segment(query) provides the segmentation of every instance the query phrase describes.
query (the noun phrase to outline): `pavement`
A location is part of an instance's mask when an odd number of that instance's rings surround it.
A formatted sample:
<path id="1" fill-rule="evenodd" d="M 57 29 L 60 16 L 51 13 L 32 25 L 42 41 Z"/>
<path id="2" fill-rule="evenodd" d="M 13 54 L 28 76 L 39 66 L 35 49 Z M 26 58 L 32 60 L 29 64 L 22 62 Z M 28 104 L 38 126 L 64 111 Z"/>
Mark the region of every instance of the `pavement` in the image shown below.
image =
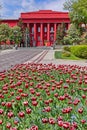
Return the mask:
<path id="1" fill-rule="evenodd" d="M 28 48 L 20 48 L 17 50 L 13 49 L 9 50 L 6 50 L 0 51 L 0 72 L 6 70 L 10 69 L 11 68 L 15 65 L 18 64 L 22 64 L 26 62 L 32 58 L 39 54 L 44 50 L 42 49 Z"/>
<path id="2" fill-rule="evenodd" d="M 0 55 L 6 54 L 17 50 L 13 49 L 7 49 L 5 50 L 0 50 Z"/>
<path id="3" fill-rule="evenodd" d="M 60 59 L 55 59 L 54 55 L 55 51 L 59 50 L 61 49 L 54 50 L 51 48 L 50 48 L 47 53 L 39 62 L 40 63 L 47 64 L 51 63 L 57 65 L 61 64 L 64 65 L 64 64 L 69 65 L 74 65 L 83 66 L 87 66 L 87 60 L 74 60 Z M 36 61 L 34 60 L 38 59 L 38 56 L 39 58 L 41 54 L 42 55 L 44 51 L 34 57 L 25 63 L 30 63 Z"/>
<path id="4" fill-rule="evenodd" d="M 87 66 L 87 60 L 74 60 L 60 59 L 55 59 L 54 55 L 55 51 L 58 51 L 56 50 L 49 50 L 45 57 L 43 59 L 40 63 L 47 64 L 52 63 L 56 65 L 62 64 L 65 65 L 63 64 L 72 65 L 76 65 L 83 66 Z"/>
<path id="5" fill-rule="evenodd" d="M 59 59 L 55 59 L 54 56 L 55 51 L 57 51 L 56 49 L 54 50 L 51 48 L 21 48 L 20 50 L 20 48 L 17 50 L 13 49 L 9 50 L 6 50 L 0 51 L 0 71 L 6 70 L 11 68 L 13 66 L 17 64 L 28 63 L 32 63 L 30 62 L 37 63 L 47 64 L 51 63 L 56 65 L 63 64 L 72 65 L 87 66 L 87 60 L 71 60 Z"/>

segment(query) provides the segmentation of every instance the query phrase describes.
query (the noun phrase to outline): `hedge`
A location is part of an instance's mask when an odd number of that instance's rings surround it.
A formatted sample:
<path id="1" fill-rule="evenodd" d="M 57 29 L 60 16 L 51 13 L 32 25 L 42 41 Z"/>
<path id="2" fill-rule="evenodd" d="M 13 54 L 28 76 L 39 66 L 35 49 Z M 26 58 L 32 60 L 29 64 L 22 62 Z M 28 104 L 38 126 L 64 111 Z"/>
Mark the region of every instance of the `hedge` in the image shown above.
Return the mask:
<path id="1" fill-rule="evenodd" d="M 71 53 L 80 58 L 82 58 L 87 59 L 87 45 L 78 45 L 70 47 L 71 51 Z"/>

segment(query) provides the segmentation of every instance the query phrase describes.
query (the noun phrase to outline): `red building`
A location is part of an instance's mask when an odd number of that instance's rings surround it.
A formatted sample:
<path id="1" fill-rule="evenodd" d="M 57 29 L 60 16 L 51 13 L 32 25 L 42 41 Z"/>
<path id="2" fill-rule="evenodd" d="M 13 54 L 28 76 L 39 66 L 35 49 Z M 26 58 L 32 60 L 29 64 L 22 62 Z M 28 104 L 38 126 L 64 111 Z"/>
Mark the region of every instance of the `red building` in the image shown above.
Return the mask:
<path id="1" fill-rule="evenodd" d="M 40 11 L 31 12 L 21 13 L 20 18 L 16 20 L 4 20 L 1 22 L 6 23 L 10 24 L 8 25 L 12 27 L 16 25 L 17 25 L 17 24 L 21 18 L 22 21 L 24 26 L 29 28 L 30 36 L 30 46 L 42 46 L 47 45 L 49 46 L 53 44 L 56 39 L 56 32 L 59 24 L 60 25 L 61 23 L 65 23 L 66 27 L 66 31 L 68 28 L 70 23 L 70 19 L 68 13 L 66 12 L 61 12 L 49 10 L 38 10 Z"/>

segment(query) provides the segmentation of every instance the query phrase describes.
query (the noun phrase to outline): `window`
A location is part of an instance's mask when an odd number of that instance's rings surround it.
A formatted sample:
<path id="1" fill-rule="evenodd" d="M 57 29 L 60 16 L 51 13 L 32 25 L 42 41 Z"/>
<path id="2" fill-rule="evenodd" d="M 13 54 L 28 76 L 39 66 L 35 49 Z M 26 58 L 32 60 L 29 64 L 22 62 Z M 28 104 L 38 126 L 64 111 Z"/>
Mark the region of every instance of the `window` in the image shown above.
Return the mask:
<path id="1" fill-rule="evenodd" d="M 51 32 L 55 31 L 54 30 L 53 26 L 52 28 L 51 26 Z"/>
<path id="2" fill-rule="evenodd" d="M 44 27 L 44 32 L 47 32 L 47 27 Z"/>
<path id="3" fill-rule="evenodd" d="M 38 27 L 38 32 L 40 32 L 40 27 Z"/>

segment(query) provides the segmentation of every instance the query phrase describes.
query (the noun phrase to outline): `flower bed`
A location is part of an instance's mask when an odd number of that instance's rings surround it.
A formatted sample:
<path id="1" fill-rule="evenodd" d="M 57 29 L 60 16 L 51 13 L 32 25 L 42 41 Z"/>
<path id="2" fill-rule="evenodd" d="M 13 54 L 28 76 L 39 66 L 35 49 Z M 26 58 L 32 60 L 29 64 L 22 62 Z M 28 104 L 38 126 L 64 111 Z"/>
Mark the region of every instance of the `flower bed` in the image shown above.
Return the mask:
<path id="1" fill-rule="evenodd" d="M 14 66 L 11 70 L 9 70 L 6 72 L 1 72 L 0 75 L 0 130 L 67 130 L 87 130 L 87 78 L 87 67 L 82 67 L 74 65 L 70 66 L 71 65 L 62 65 L 56 66 L 52 64 L 45 65 L 39 64 L 35 64 L 29 63 L 31 64 L 23 64 Z"/>

